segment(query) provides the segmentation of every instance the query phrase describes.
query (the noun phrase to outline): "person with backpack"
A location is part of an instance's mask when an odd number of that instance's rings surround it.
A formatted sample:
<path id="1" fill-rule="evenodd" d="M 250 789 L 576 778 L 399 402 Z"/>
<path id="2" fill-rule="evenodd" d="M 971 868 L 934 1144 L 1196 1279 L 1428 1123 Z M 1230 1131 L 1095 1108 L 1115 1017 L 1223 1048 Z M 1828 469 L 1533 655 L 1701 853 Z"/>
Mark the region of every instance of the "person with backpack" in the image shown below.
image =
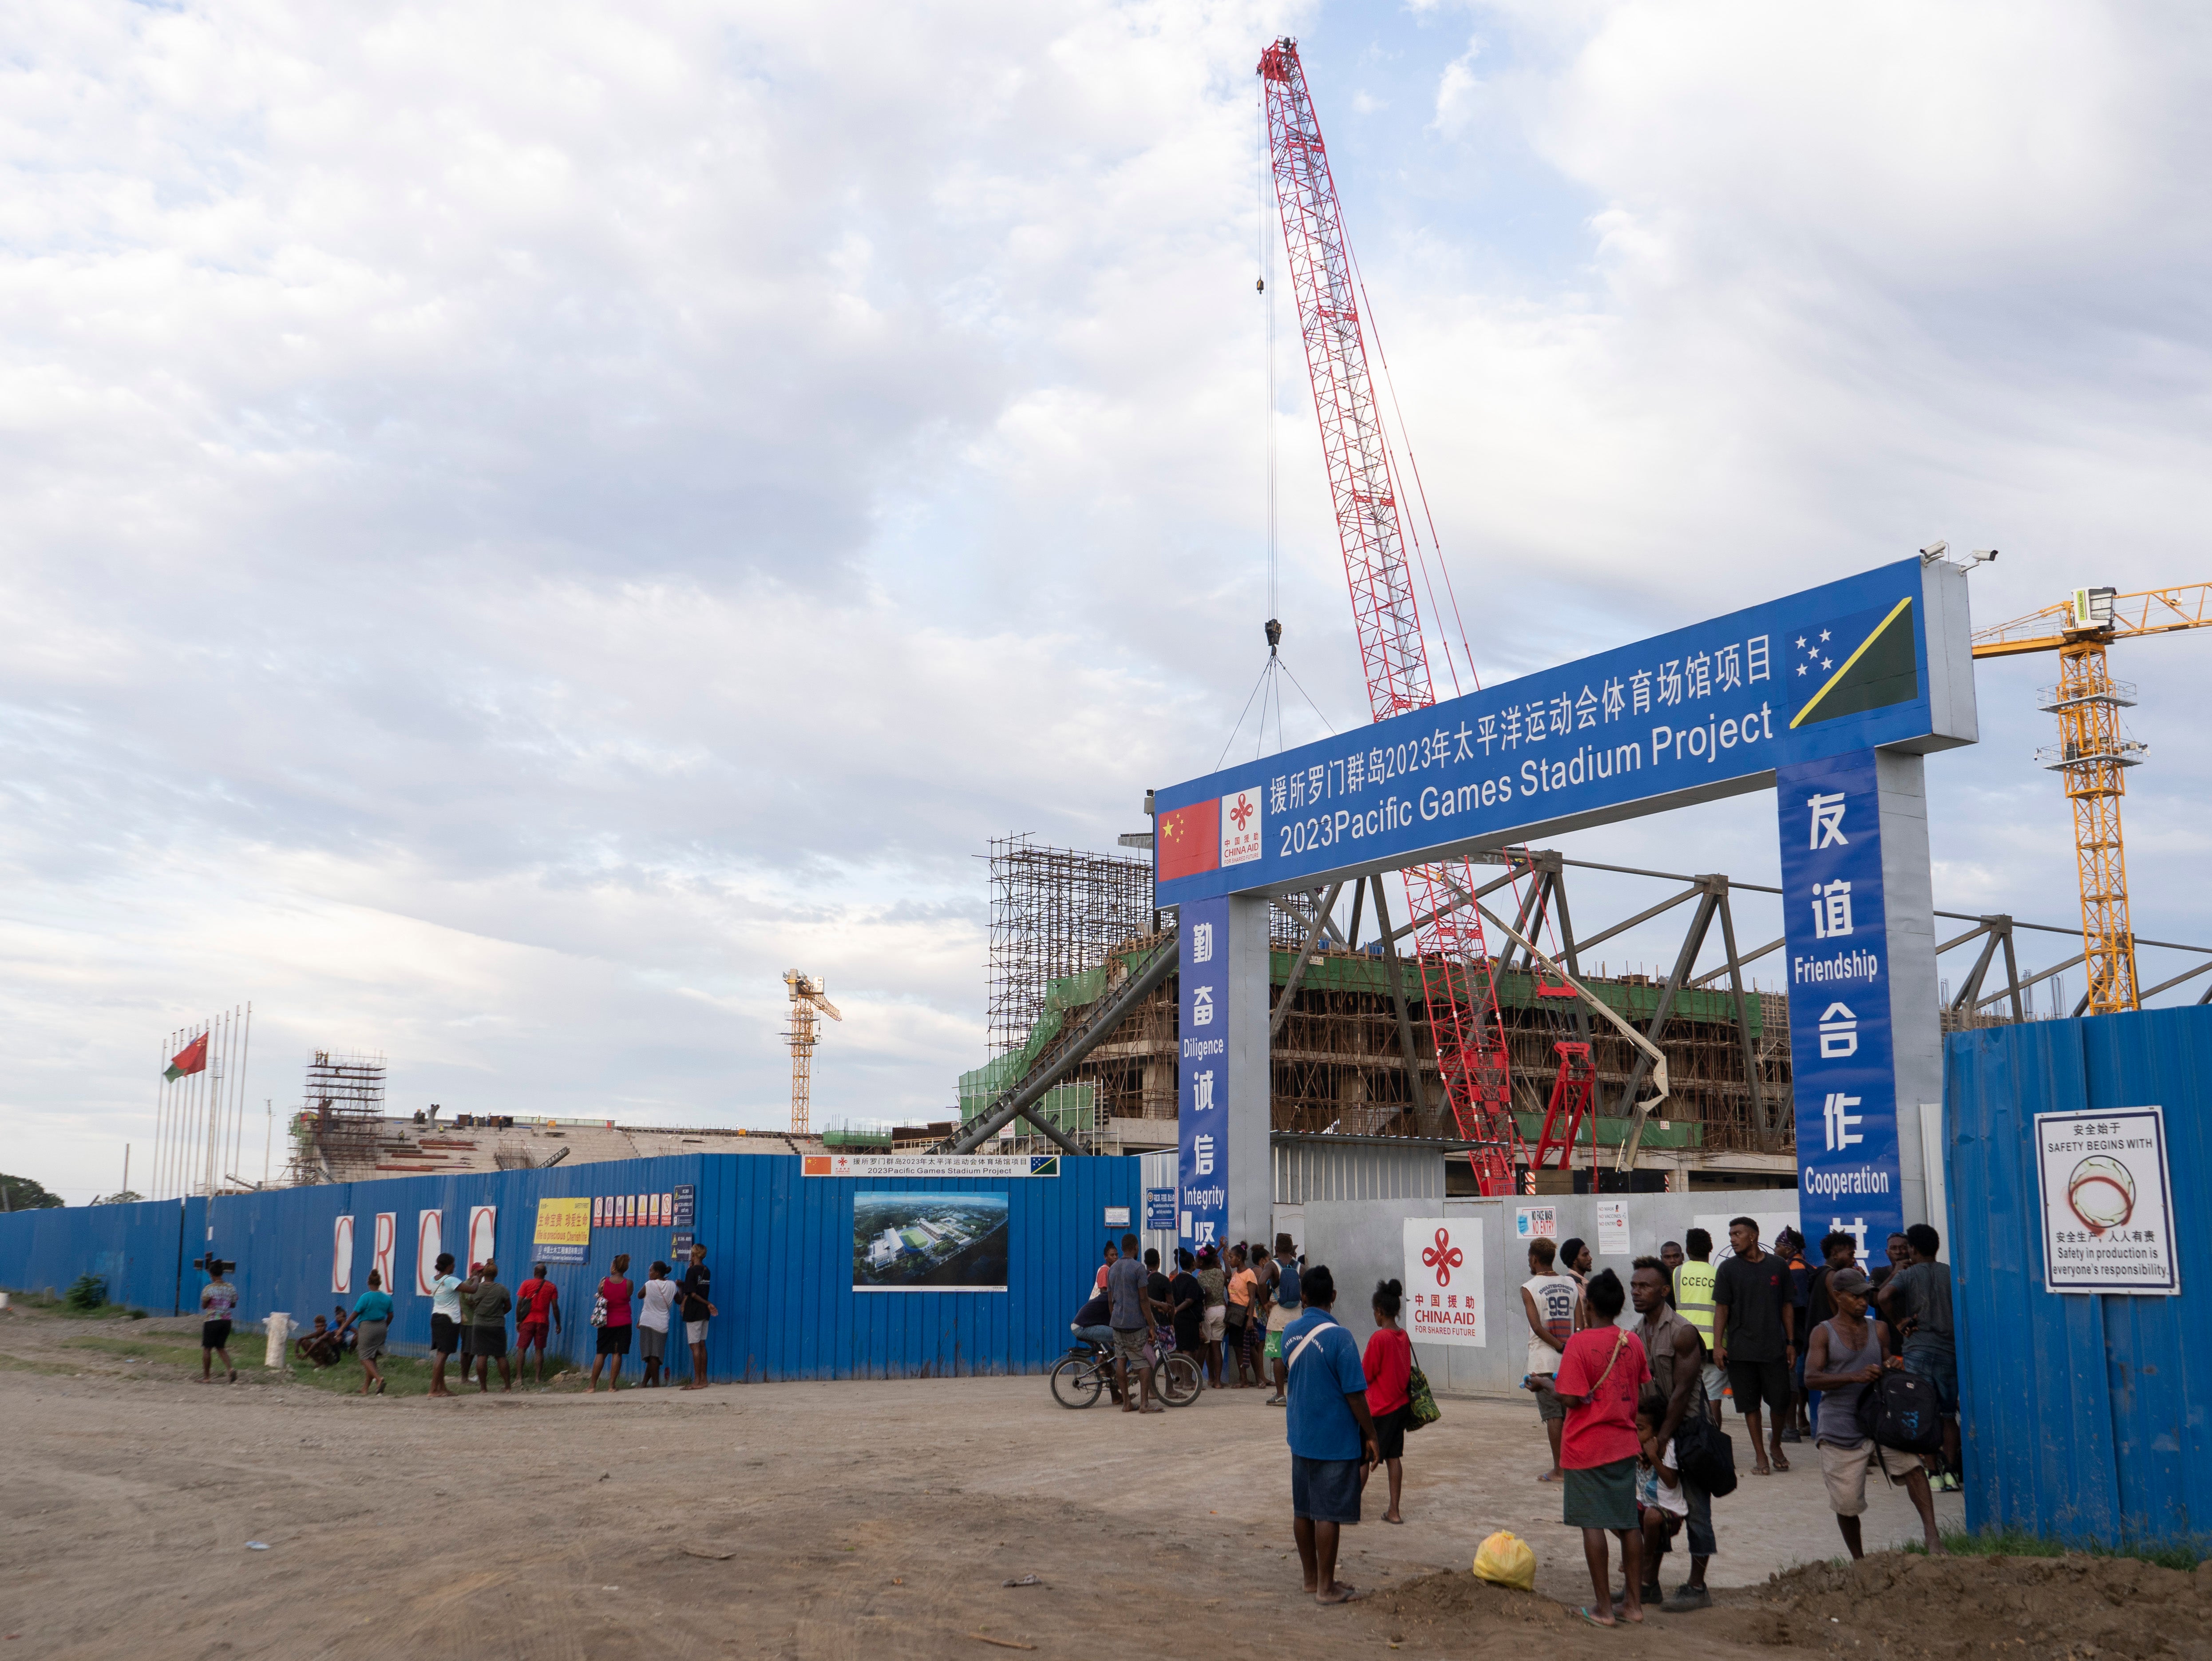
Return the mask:
<path id="1" fill-rule="evenodd" d="M 1287 1371 L 1281 1353 L 1281 1333 L 1301 1314 L 1301 1262 L 1291 1236 L 1286 1232 L 1277 1233 L 1273 1261 L 1275 1272 L 1270 1289 L 1272 1306 L 1267 1317 L 1267 1346 L 1272 1363 L 1275 1394 L 1267 1399 L 1266 1405 L 1279 1406 L 1285 1404 Z"/>
<path id="2" fill-rule="evenodd" d="M 1861 1522 L 1869 1464 L 1878 1464 L 1893 1486 L 1900 1475 L 1923 1523 L 1926 1550 L 1932 1555 L 1943 1555 L 1927 1471 L 1920 1453 L 1879 1442 L 1881 1391 L 1885 1372 L 1902 1372 L 1902 1359 L 1893 1354 L 1887 1325 L 1867 1316 L 1871 1281 L 1855 1267 L 1831 1273 L 1826 1283 L 1838 1312 L 1814 1330 L 1808 1349 L 1808 1387 L 1821 1393 L 1815 1439 L 1828 1497 L 1843 1538 L 1854 1561 L 1863 1557 Z"/>
<path id="3" fill-rule="evenodd" d="M 1954 1492 L 1960 1488 L 1959 1406 L 1950 1266 L 1938 1258 L 1942 1238 L 1932 1225 L 1916 1224 L 1905 1232 L 1911 1258 L 1874 1296 L 1878 1311 L 1898 1335 L 1905 1369 L 1929 1380 L 1943 1417 L 1942 1463 L 1930 1473 L 1936 1491 Z"/>

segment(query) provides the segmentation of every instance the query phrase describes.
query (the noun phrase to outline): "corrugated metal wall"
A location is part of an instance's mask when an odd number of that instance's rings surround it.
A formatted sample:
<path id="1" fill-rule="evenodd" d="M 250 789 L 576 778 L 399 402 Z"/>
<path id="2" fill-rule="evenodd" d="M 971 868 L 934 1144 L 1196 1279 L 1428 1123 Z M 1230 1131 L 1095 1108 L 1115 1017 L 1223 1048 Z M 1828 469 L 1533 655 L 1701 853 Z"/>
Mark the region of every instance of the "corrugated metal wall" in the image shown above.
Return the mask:
<path id="1" fill-rule="evenodd" d="M 1310 1202 L 1443 1198 L 1445 1184 L 1443 1159 L 1437 1148 L 1429 1146 L 1390 1146 L 1385 1141 L 1369 1142 L 1328 1138 L 1297 1140 L 1279 1137 L 1273 1145 L 1273 1199 L 1276 1205 L 1297 1205 Z"/>
<path id="2" fill-rule="evenodd" d="M 111 1298 L 162 1314 L 196 1309 L 204 1277 L 188 1265 L 209 1250 L 240 1263 L 240 1318 L 257 1322 L 280 1310 L 303 1322 L 341 1301 L 330 1289 L 335 1219 L 354 1217 L 353 1295 L 366 1288 L 378 1212 L 397 1215 L 395 1346 L 427 1348 L 430 1300 L 415 1294 L 416 1228 L 420 1211 L 441 1211 L 446 1249 L 462 1257 L 471 1207 L 497 1206 L 497 1253 L 508 1286 L 527 1274 L 538 1199 L 659 1193 L 696 1184 L 698 1238 L 708 1246 L 720 1317 L 710 1329 L 709 1370 L 718 1378 L 776 1379 L 1040 1372 L 1066 1348 L 1068 1321 L 1089 1293 L 1108 1206 L 1142 1207 L 1139 1159 L 1063 1158 L 1055 1178 L 807 1179 L 797 1157 L 703 1155 L 609 1162 L 571 1168 L 336 1184 L 206 1201 L 51 1210 L 0 1217 L 0 1287 L 63 1289 L 86 1270 L 106 1276 Z M 993 1293 L 855 1293 L 851 1287 L 853 1194 L 856 1189 L 1007 1192 L 1009 1196 L 1009 1291 Z M 631 1253 L 633 1280 L 671 1250 L 668 1228 L 595 1228 L 587 1264 L 550 1267 L 568 1321 L 565 1352 L 588 1358 L 590 1296 L 617 1251 Z"/>
<path id="3" fill-rule="evenodd" d="M 2212 1356 L 2204 1342 L 2212 1295 L 2212 1009 L 2195 1007 L 2073 1021 L 2046 1021 L 1957 1033 L 1946 1039 L 1946 1135 L 1954 1275 L 1970 1524 L 2106 1543 L 2200 1541 L 2212 1534 Z M 2034 1114 L 2148 1105 L 2164 1107 L 2181 1264 L 2179 1297 L 2112 1297 L 2050 1294 L 2042 1287 L 2042 1235 L 2033 1139 Z"/>

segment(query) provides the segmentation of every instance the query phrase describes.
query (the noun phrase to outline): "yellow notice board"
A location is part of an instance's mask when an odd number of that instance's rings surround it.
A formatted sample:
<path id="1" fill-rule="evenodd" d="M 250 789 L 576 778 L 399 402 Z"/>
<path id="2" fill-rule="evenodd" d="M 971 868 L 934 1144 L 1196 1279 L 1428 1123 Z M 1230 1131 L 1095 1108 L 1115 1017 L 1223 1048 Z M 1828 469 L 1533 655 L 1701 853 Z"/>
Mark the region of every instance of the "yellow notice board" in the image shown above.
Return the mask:
<path id="1" fill-rule="evenodd" d="M 544 1261 L 581 1262 L 587 1255 L 591 1232 L 591 1199 L 587 1196 L 573 1198 L 542 1198 L 538 1202 L 533 1242 L 538 1256 Z"/>

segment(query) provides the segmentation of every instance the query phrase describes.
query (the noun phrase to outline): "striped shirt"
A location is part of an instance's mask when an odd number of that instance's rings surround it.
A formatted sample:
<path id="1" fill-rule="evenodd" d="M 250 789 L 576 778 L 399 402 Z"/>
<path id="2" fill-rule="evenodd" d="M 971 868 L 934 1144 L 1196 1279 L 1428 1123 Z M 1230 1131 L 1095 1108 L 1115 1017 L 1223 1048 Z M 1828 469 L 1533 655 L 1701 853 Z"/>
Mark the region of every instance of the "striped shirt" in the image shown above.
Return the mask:
<path id="1" fill-rule="evenodd" d="M 1711 1263 L 1692 1261 L 1685 1262 L 1674 1269 L 1674 1302 L 1678 1313 L 1696 1329 L 1708 1350 L 1714 1345 L 1715 1294 L 1717 1270 Z"/>

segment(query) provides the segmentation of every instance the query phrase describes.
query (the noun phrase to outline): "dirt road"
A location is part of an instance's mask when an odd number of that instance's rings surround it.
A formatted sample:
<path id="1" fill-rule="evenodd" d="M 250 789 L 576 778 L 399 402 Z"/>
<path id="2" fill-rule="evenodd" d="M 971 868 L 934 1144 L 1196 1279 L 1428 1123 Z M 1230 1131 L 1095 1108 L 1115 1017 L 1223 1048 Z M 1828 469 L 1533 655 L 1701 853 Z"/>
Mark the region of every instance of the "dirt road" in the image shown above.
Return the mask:
<path id="1" fill-rule="evenodd" d="M 1555 1599 L 1587 1597 L 1577 1540 L 1560 1526 L 1534 1415 L 1522 1403 L 1455 1402 L 1411 1446 L 1404 1529 L 1370 1523 L 1349 1534 L 1346 1577 L 1378 1595 L 1350 1609 L 1322 1610 L 1301 1595 L 1290 1540 L 1282 1418 L 1252 1393 L 1209 1395 L 1188 1409 L 1150 1419 L 1055 1407 L 1040 1378 L 760 1386 L 587 1396 L 568 1390 L 439 1401 L 333 1396 L 251 1367 L 237 1386 L 206 1385 L 172 1366 L 114 1352 L 190 1323 L 94 1323 L 19 1315 L 0 1317 L 0 1411 L 9 1470 L 0 1530 L 0 1657 L 464 1656 L 602 1657 L 650 1646 L 665 1656 L 988 1657 L 1010 1644 L 1066 1656 L 1193 1650 L 1210 1656 L 1340 1657 L 1346 1647 L 1467 1656 L 1504 1640 L 1569 1657 L 1679 1648 L 1686 1638 L 1723 1661 L 1775 1642 L 1774 1613 L 1752 1591 L 1727 1594 L 1731 1607 L 1615 1634 L 1572 1624 Z M 1788 1476 L 1751 1482 L 1722 1507 L 1716 1585 L 1741 1585 L 1838 1549 L 1812 1458 Z M 1540 1596 L 1496 1593 L 1464 1574 L 1476 1542 L 1498 1526 L 1521 1533 L 1538 1551 Z M 1869 1543 L 1904 1533 L 1911 1516 L 1900 1494 L 1877 1499 Z"/>

